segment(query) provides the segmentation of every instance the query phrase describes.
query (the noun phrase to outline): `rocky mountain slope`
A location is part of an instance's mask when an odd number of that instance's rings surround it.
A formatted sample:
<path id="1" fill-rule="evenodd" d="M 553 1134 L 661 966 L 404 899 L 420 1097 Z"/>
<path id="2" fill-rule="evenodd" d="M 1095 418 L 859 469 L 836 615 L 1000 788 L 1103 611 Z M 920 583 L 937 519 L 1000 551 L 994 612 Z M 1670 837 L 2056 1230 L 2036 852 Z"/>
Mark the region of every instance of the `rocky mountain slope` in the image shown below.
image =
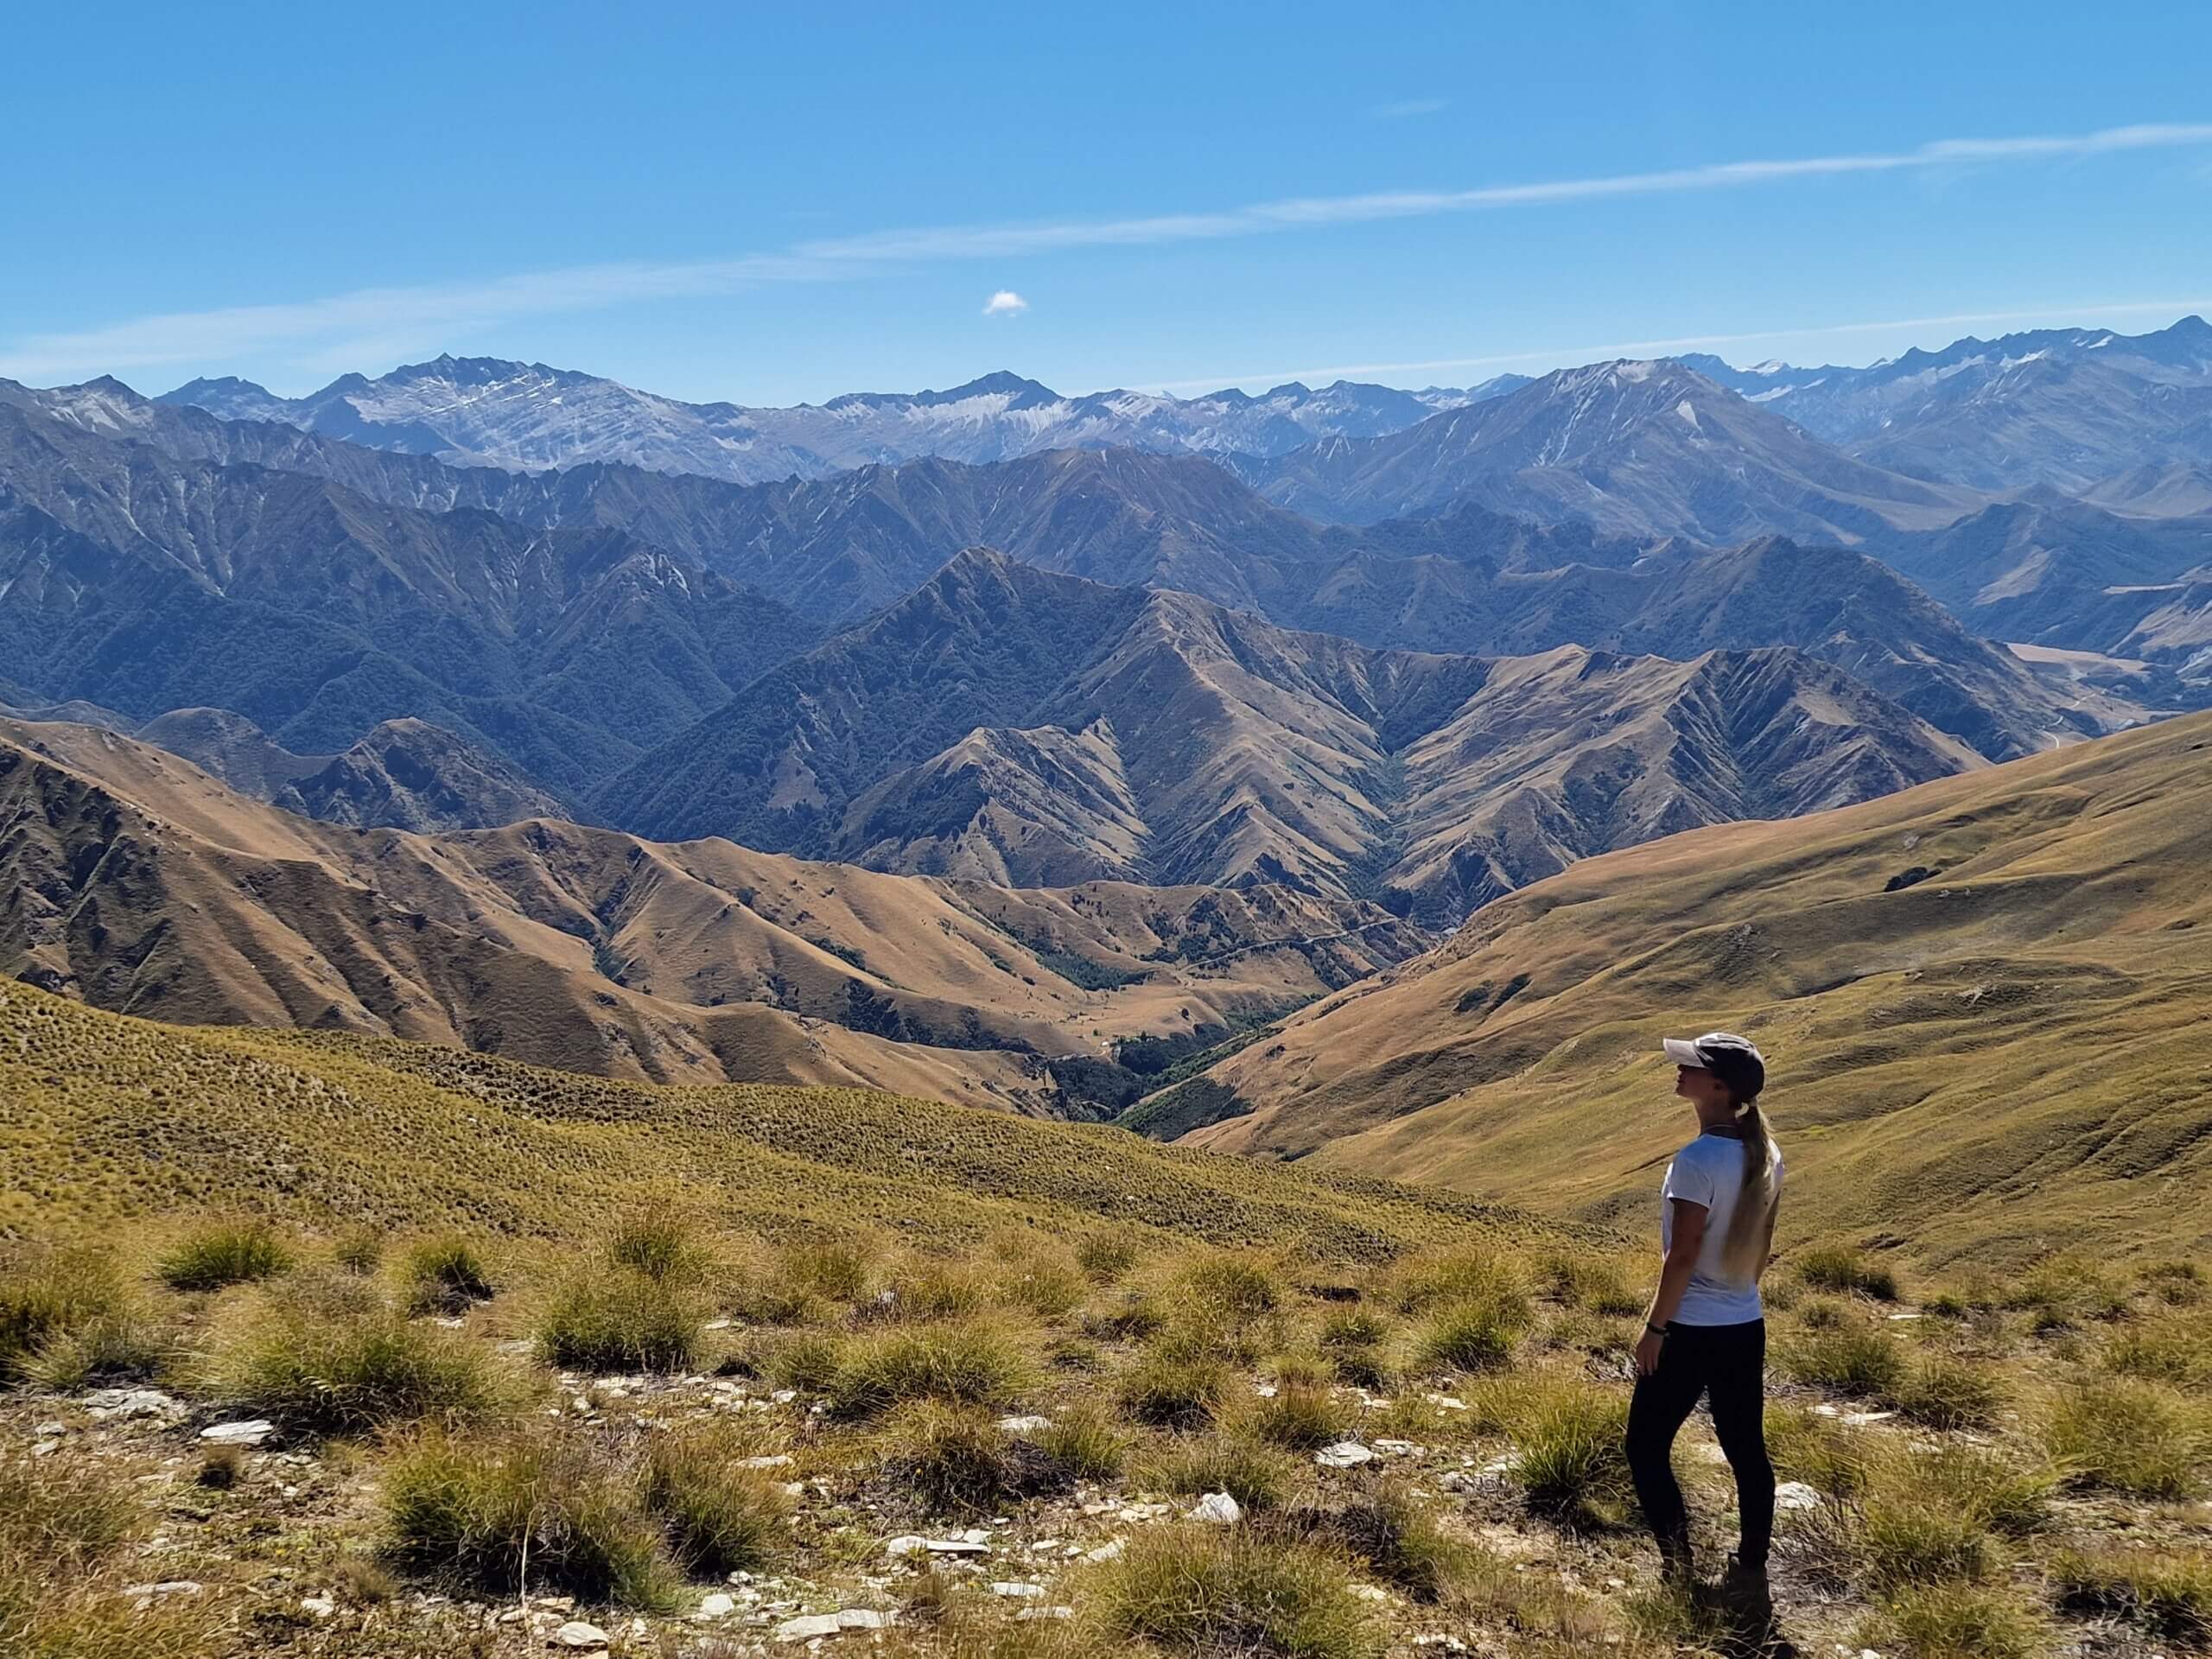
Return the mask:
<path id="1" fill-rule="evenodd" d="M 98 728 L 0 724 L 0 876 L 13 896 L 0 917 L 0 971 L 115 1009 L 189 1021 L 315 1027 L 448 1042 L 602 1076 L 861 1083 L 1028 1110 L 1071 1109 L 1047 1060 L 1103 1056 L 1112 1037 L 1188 1038 L 1280 1012 L 1422 949 L 1426 936 L 1378 908 L 1263 887 L 1234 894 L 1100 884 L 1020 893 L 804 862 L 715 842 L 667 846 L 543 818 L 476 834 L 429 836 L 318 823 L 245 798 L 177 757 Z"/>
<path id="2" fill-rule="evenodd" d="M 181 707 L 215 706 L 243 714 L 295 752 L 336 751 L 383 718 L 428 718 L 499 753 L 554 790 L 576 790 L 717 703 L 814 633 L 772 600 L 611 529 L 536 530 L 477 509 L 434 513 L 370 499 L 325 478 L 239 463 L 181 461 L 150 445 L 0 404 L 0 648 L 16 679 L 48 695 L 89 698 L 141 719 Z"/>
<path id="3" fill-rule="evenodd" d="M 1682 1134 L 1657 1038 L 1722 1027 L 1745 1031 L 1772 1058 L 1770 1109 L 1789 1150 L 1795 1224 L 1904 1236 L 1936 1259 L 2094 1224 L 2104 1248 L 2158 1247 L 2161 1213 L 2204 1156 L 2202 1024 L 2212 977 L 2201 933 L 2212 916 L 2212 718 L 2200 714 L 1787 823 L 1720 826 L 1586 861 L 1488 906 L 1440 950 L 1323 1003 L 1207 1075 L 1186 1108 L 1219 1121 L 1196 1137 L 1213 1149 L 1305 1158 L 1335 1169 L 1435 1179 L 1478 1193 L 1542 1192 L 1561 1213 L 1630 1217 L 1648 1206 L 1656 1161 Z"/>
<path id="4" fill-rule="evenodd" d="M 372 378 L 352 373 L 304 397 L 287 400 L 238 378 L 198 379 L 162 396 L 162 402 L 200 407 L 225 418 L 280 423 L 359 444 L 474 465 L 555 469 L 603 461 L 749 484 L 934 456 L 968 461 L 1000 461 L 1051 448 L 1123 447 L 1170 453 L 1279 453 L 1325 435 L 1374 436 L 1510 388 L 1513 378 L 1466 391 L 1435 388 L 1416 392 L 1341 381 L 1317 391 L 1293 382 L 1255 397 L 1233 388 L 1190 399 L 1118 390 L 1070 397 L 1005 371 L 942 391 L 846 394 L 817 405 L 779 409 L 680 403 L 577 372 L 498 359 L 444 356 Z"/>
<path id="5" fill-rule="evenodd" d="M 2104 328 L 2037 330 L 1987 340 L 1965 337 L 1936 352 L 1916 349 L 1867 367 L 1797 368 L 1777 363 L 1738 372 L 1712 358 L 1688 359 L 1694 367 L 1866 462 L 1916 477 L 2006 494 L 2044 488 L 2075 495 L 2115 488 L 2108 480 L 2126 477 L 2139 481 L 2116 489 L 2143 512 L 2205 512 L 2208 505 L 2188 489 L 2162 497 L 2142 476 L 2201 469 L 2212 461 L 2212 325 L 2192 315 L 2160 331 L 2131 337 Z"/>
<path id="6" fill-rule="evenodd" d="M 710 834 L 893 868 L 1035 881 L 1075 874 L 1154 882 L 1274 883 L 1338 897 L 1383 892 L 1440 921 L 1567 856 L 1720 817 L 1808 807 L 1981 764 L 1978 754 L 1847 676 L 1792 650 L 1703 655 L 1694 664 L 1570 651 L 1538 663 L 1373 650 L 1327 636 L 1294 632 L 1186 594 L 1100 587 L 975 549 L 875 621 L 766 677 L 730 705 L 612 783 L 595 806 L 663 837 Z"/>
<path id="7" fill-rule="evenodd" d="M 272 798 L 277 806 L 320 820 L 359 829 L 393 828 L 424 833 L 491 828 L 535 817 L 563 817 L 564 805 L 512 766 L 423 720 L 401 719 L 382 722 L 346 750 L 310 773 L 294 779 Z"/>
<path id="8" fill-rule="evenodd" d="M 1395 435 L 1368 440 L 1328 439 L 1274 458 L 1236 463 L 1236 471 L 1271 500 L 1309 516 L 1363 523 L 1429 512 L 1464 500 L 1544 523 L 1584 519 L 1608 536 L 1687 537 L 1713 545 L 1772 533 L 1854 543 L 1886 531 L 1940 527 L 1984 505 L 1970 488 L 1925 481 L 1847 456 L 1780 416 L 1672 359 L 1604 363 L 1555 372 L 1503 397 L 1437 416 Z"/>

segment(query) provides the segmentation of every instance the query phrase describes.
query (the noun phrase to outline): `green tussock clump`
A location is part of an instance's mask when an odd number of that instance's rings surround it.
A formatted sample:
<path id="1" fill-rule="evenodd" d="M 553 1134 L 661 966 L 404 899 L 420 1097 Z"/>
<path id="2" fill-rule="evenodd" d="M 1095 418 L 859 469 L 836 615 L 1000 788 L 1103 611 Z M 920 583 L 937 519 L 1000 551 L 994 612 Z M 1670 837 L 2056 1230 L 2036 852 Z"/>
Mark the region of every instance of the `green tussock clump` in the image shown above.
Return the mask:
<path id="1" fill-rule="evenodd" d="M 712 1423 L 688 1425 L 651 1437 L 639 1470 L 640 1498 L 646 1510 L 664 1522 L 672 1557 L 693 1577 L 720 1578 L 734 1572 L 764 1570 L 780 1558 L 791 1501 L 772 1471 L 743 1466 L 743 1459 L 758 1452 L 754 1444 L 740 1432 Z"/>
<path id="2" fill-rule="evenodd" d="M 1853 1396 L 1877 1396 L 1890 1394 L 1905 1379 L 1906 1357 L 1903 1347 L 1885 1331 L 1849 1319 L 1801 1332 L 1778 1345 L 1780 1366 L 1798 1381 Z"/>
<path id="3" fill-rule="evenodd" d="M 51 1343 L 126 1313 L 130 1300 L 120 1269 L 107 1251 L 81 1247 L 27 1247 L 0 1262 L 0 1379 L 7 1378 Z"/>
<path id="4" fill-rule="evenodd" d="M 156 1605 L 141 1611 L 134 1599 L 120 1594 L 122 1575 L 134 1564 L 125 1547 L 145 1526 L 138 1490 L 128 1472 L 102 1461 L 66 1453 L 38 1461 L 0 1459 L 0 1649 L 25 1659 L 199 1659 L 209 1651 L 200 1624 L 188 1611 Z"/>
<path id="5" fill-rule="evenodd" d="M 1146 1641 L 1166 1653 L 1189 1655 L 1275 1655 L 1286 1659 L 1373 1659 L 1383 1644 L 1365 1606 L 1351 1592 L 1348 1560 L 1340 1554 L 1304 1543 L 1261 1535 L 1247 1529 L 1177 1529 L 1151 1533 L 1134 1541 L 1121 1559 L 1099 1570 L 1089 1593 L 1101 1630 L 1110 1638 Z"/>
<path id="6" fill-rule="evenodd" d="M 132 1310 L 104 1313 L 41 1344 L 35 1351 L 19 1360 L 17 1367 L 22 1378 L 39 1387 L 61 1391 L 155 1379 L 171 1368 L 178 1355 L 176 1333 L 167 1325 Z"/>
<path id="7" fill-rule="evenodd" d="M 1449 1304 L 1469 1301 L 1521 1308 L 1524 1321 L 1530 1292 L 1527 1269 L 1517 1255 L 1492 1249 L 1421 1251 L 1400 1265 L 1389 1278 L 1389 1296 L 1399 1313 L 1417 1313 Z"/>
<path id="8" fill-rule="evenodd" d="M 1797 1256 L 1796 1266 L 1800 1279 L 1808 1288 L 1836 1294 L 1861 1295 L 1880 1302 L 1893 1303 L 1900 1300 L 1900 1289 L 1893 1267 L 1869 1260 L 1861 1250 L 1846 1246 L 1809 1248 Z"/>
<path id="9" fill-rule="evenodd" d="M 1154 1341 L 1120 1377 L 1116 1395 L 1122 1413 L 1135 1422 L 1159 1427 L 1196 1430 L 1211 1423 L 1230 1397 L 1236 1379 L 1228 1364 L 1198 1344 L 1167 1338 Z"/>
<path id="10" fill-rule="evenodd" d="M 843 1346 L 820 1390 L 836 1414 L 848 1418 L 873 1416 L 910 1401 L 931 1400 L 957 1404 L 1009 1406 L 1034 1379 L 1034 1366 L 1025 1349 L 1006 1328 L 986 1320 L 958 1320 L 894 1328 L 858 1338 Z"/>
<path id="11" fill-rule="evenodd" d="M 1993 1426 L 2005 1400 L 2005 1390 L 1994 1372 L 1986 1367 L 1938 1352 L 1927 1352 L 1914 1358 L 1885 1396 L 1904 1415 L 1938 1430 L 1984 1429 Z"/>
<path id="12" fill-rule="evenodd" d="M 468 1241 L 454 1235 L 420 1242 L 409 1249 L 400 1270 L 410 1311 L 418 1313 L 434 1313 L 456 1314 L 496 1294 L 490 1272 L 480 1253 Z"/>
<path id="13" fill-rule="evenodd" d="M 1780 1478 L 1802 1481 L 1833 1501 L 1855 1498 L 1866 1486 L 1870 1452 L 1864 1433 L 1802 1406 L 1770 1402 L 1764 1415 L 1765 1437 L 1770 1459 Z"/>
<path id="14" fill-rule="evenodd" d="M 516 1433 L 485 1440 L 434 1437 L 400 1457 L 385 1478 L 386 1519 L 394 1560 L 405 1569 L 497 1599 L 515 1599 L 527 1587 L 650 1611 L 672 1611 L 681 1586 L 664 1551 L 663 1522 L 645 1510 L 635 1478 L 581 1442 L 557 1436 Z"/>
<path id="15" fill-rule="evenodd" d="M 1885 1621 L 1891 1642 L 1917 1659 L 2032 1659 L 2048 1652 L 2049 1630 L 2040 1613 L 2007 1586 L 1955 1582 L 1905 1587 L 1889 1601 Z"/>
<path id="16" fill-rule="evenodd" d="M 1537 1387 L 1517 1408 L 1518 1419 L 1513 1428 L 1516 1478 L 1532 1511 L 1569 1524 L 1599 1527 L 1619 1525 L 1632 1491 L 1624 1448 L 1627 1408 L 1626 1395 L 1576 1382 L 1557 1382 Z"/>
<path id="17" fill-rule="evenodd" d="M 1259 1399 L 1247 1412 L 1245 1421 L 1249 1433 L 1267 1443 L 1294 1450 L 1314 1450 L 1346 1438 L 1351 1421 L 1347 1409 L 1334 1398 L 1327 1380 L 1301 1374 L 1277 1382 L 1274 1395 Z"/>
<path id="18" fill-rule="evenodd" d="M 1455 1301 L 1436 1315 L 1422 1332 L 1417 1344 L 1417 1357 L 1426 1363 L 1455 1371 L 1479 1372 L 1507 1366 L 1529 1325 L 1529 1313 L 1525 1300 L 1513 1298 L 1471 1297 Z"/>
<path id="19" fill-rule="evenodd" d="M 504 1392 L 482 1346 L 448 1331 L 413 1321 L 355 1281 L 309 1279 L 285 1287 L 248 1319 L 217 1357 L 216 1371 L 225 1392 L 251 1409 L 302 1429 L 345 1433 L 426 1421 L 449 1424 L 487 1415 L 499 1406 Z"/>
<path id="20" fill-rule="evenodd" d="M 884 1473 L 931 1513 L 971 1513 L 1065 1490 L 1073 1484 L 1074 1472 L 1033 1440 L 1015 1440 L 998 1427 L 988 1408 L 924 1398 L 898 1407 L 876 1430 L 877 1452 Z"/>
<path id="21" fill-rule="evenodd" d="M 1030 1437 L 1041 1449 L 1066 1467 L 1076 1478 L 1096 1481 L 1111 1480 L 1121 1473 L 1128 1459 L 1129 1440 L 1103 1408 L 1095 1403 L 1078 1403 L 1061 1409 L 1046 1427 L 1033 1432 Z"/>
<path id="22" fill-rule="evenodd" d="M 1281 1451 L 1239 1436 L 1217 1435 L 1187 1437 L 1145 1461 L 1140 1471 L 1144 1484 L 1165 1491 L 1194 1498 L 1212 1492 L 1226 1492 L 1247 1510 L 1263 1511 L 1279 1507 L 1290 1497 L 1304 1471 L 1302 1464 Z"/>
<path id="23" fill-rule="evenodd" d="M 387 1243 L 381 1230 L 358 1224 L 342 1230 L 331 1243 L 332 1263 L 342 1271 L 361 1277 L 373 1276 L 382 1264 Z"/>
<path id="24" fill-rule="evenodd" d="M 1546 1254 L 1538 1262 L 1538 1275 L 1544 1294 L 1562 1307 L 1585 1309 L 1604 1319 L 1632 1317 L 1644 1311 L 1645 1300 L 1630 1287 L 1627 1268 L 1617 1258 L 1583 1252 L 1555 1251 Z"/>
<path id="25" fill-rule="evenodd" d="M 1315 1496 L 1293 1504 L 1283 1517 L 1289 1530 L 1334 1544 L 1363 1566 L 1371 1576 L 1396 1587 L 1415 1602 L 1435 1605 L 1462 1581 L 1474 1563 L 1474 1551 L 1446 1532 L 1429 1510 L 1413 1499 L 1402 1485 L 1387 1478 L 1375 1478 L 1341 1500 Z"/>
<path id="26" fill-rule="evenodd" d="M 691 1283 L 609 1262 L 581 1268 L 557 1286 L 538 1316 L 535 1334 L 538 1351 L 546 1363 L 559 1369 L 608 1372 L 675 1372 L 694 1367 L 703 1350 L 709 1307 L 703 1294 Z"/>
<path id="27" fill-rule="evenodd" d="M 2205 1489 L 2207 1456 L 2212 1456 L 2212 1420 L 2201 1402 L 2165 1384 L 2127 1377 L 2089 1380 L 2065 1391 L 2053 1408 L 2044 1432 L 2046 1448 L 2077 1484 L 2151 1498 L 2177 1499 L 2196 1496 Z"/>
<path id="28" fill-rule="evenodd" d="M 2212 1645 L 2212 1554 L 2200 1548 L 2131 1548 L 2107 1545 L 2063 1551 L 2051 1564 L 2050 1574 L 2055 1599 L 2063 1610 L 2082 1615 L 2119 1617 L 2154 1639 L 2201 1649 Z"/>
<path id="29" fill-rule="evenodd" d="M 713 1267 L 711 1254 L 699 1243 L 694 1228 L 681 1217 L 645 1213 L 624 1219 L 609 1236 L 603 1254 L 608 1262 L 657 1281 L 688 1282 L 706 1277 Z"/>
<path id="30" fill-rule="evenodd" d="M 268 1223 L 219 1223 L 200 1228 L 180 1241 L 157 1264 L 156 1274 L 172 1290 L 205 1292 L 275 1277 L 291 1269 L 294 1253 Z"/>
<path id="31" fill-rule="evenodd" d="M 1869 1581 L 1888 1592 L 1949 1580 L 1978 1581 L 1993 1578 L 2005 1563 L 2005 1541 L 2030 1535 L 2046 1525 L 2057 1474 L 2049 1467 L 2018 1465 L 2005 1452 L 1963 1443 L 1931 1448 L 1886 1447 L 1871 1457 L 1847 1550 L 1857 1556 Z"/>

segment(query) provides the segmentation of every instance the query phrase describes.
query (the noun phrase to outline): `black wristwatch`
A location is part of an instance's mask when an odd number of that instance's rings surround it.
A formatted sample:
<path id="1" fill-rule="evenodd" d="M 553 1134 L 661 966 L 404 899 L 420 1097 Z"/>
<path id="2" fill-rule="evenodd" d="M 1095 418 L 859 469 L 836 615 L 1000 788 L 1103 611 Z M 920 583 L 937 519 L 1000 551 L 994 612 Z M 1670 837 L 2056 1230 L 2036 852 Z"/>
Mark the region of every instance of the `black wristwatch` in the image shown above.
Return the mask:
<path id="1" fill-rule="evenodd" d="M 1654 1325 L 1647 1321 L 1646 1329 L 1648 1333 L 1662 1338 L 1668 1334 L 1668 1328 Z"/>

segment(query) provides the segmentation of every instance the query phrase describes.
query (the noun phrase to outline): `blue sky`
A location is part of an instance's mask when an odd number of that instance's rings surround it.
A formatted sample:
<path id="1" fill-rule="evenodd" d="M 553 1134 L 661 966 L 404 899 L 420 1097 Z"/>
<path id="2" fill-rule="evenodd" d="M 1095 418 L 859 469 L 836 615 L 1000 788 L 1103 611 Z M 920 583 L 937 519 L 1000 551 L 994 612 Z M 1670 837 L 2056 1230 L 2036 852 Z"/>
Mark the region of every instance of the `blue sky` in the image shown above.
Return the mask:
<path id="1" fill-rule="evenodd" d="M 687 398 L 772 404 L 953 383 L 1007 366 L 1068 391 L 1357 378 L 1418 386 L 1698 342 L 1733 360 L 1860 361 L 1967 334 L 2074 321 L 2139 330 L 2212 305 L 2212 9 L 2200 4 L 1552 5 L 917 7 L 584 6 L 45 6 L 16 14 L 0 136 L 11 162 L 0 244 L 0 374 L 45 385 L 111 372 L 149 391 L 201 374 L 238 373 L 289 393 L 448 350 L 575 366 Z"/>

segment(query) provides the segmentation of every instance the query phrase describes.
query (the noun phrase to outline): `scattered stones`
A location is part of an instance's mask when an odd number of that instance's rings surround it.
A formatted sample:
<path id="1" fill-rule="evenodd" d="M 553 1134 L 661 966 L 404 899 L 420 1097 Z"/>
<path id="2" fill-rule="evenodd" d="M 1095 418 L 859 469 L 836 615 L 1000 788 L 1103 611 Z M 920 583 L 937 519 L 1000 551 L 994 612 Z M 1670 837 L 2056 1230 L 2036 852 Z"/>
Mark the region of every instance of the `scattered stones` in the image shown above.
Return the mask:
<path id="1" fill-rule="evenodd" d="M 840 1628 L 840 1616 L 836 1613 L 802 1616 L 786 1620 L 776 1626 L 772 1632 L 772 1639 L 779 1643 L 789 1643 L 838 1634 Z"/>
<path id="2" fill-rule="evenodd" d="M 839 1630 L 878 1630 L 890 1627 L 896 1620 L 896 1613 L 870 1609 L 854 1608 L 842 1610 L 835 1615 Z"/>
<path id="3" fill-rule="evenodd" d="M 1389 1593 L 1376 1586 L 1355 1583 L 1351 1586 L 1352 1593 L 1360 1599 L 1376 1603 L 1387 1603 L 1389 1599 Z"/>
<path id="4" fill-rule="evenodd" d="M 334 1617 L 337 1609 L 334 1597 L 326 1593 L 303 1597 L 299 1604 L 301 1610 L 312 1618 L 319 1620 Z"/>
<path id="5" fill-rule="evenodd" d="M 994 1596 L 1010 1599 L 1040 1599 L 1045 1593 L 1044 1587 L 1038 1584 L 1016 1581 L 994 1581 L 988 1586 Z"/>
<path id="6" fill-rule="evenodd" d="M 118 1593 L 133 1600 L 137 1609 L 142 1611 L 151 1606 L 156 1599 L 170 1596 L 197 1596 L 203 1588 L 199 1582 L 191 1580 L 171 1580 L 128 1586 Z"/>
<path id="7" fill-rule="evenodd" d="M 70 1432 L 68 1424 L 59 1421 L 45 1421 L 35 1425 L 33 1431 L 35 1435 L 44 1438 L 64 1436 Z"/>
<path id="8" fill-rule="evenodd" d="M 1453 1396 L 1431 1392 L 1423 1395 L 1427 1402 L 1443 1409 L 1462 1411 L 1470 1409 L 1465 1401 Z"/>
<path id="9" fill-rule="evenodd" d="M 705 1620 L 725 1618 L 735 1611 L 736 1599 L 727 1592 L 715 1592 L 702 1598 L 696 1616 Z"/>
<path id="10" fill-rule="evenodd" d="M 1400 1439 L 1379 1438 L 1372 1443 L 1376 1451 L 1387 1456 L 1398 1457 L 1419 1455 L 1424 1448 L 1415 1443 Z"/>
<path id="11" fill-rule="evenodd" d="M 1802 1481 L 1785 1481 L 1777 1484 L 1775 1496 L 1777 1510 L 1795 1511 L 1811 1510 L 1818 1507 L 1821 1502 L 1821 1495 L 1815 1488 Z"/>
<path id="12" fill-rule="evenodd" d="M 1119 1559 L 1126 1551 L 1126 1541 L 1118 1538 L 1083 1554 L 1082 1560 L 1090 1564 L 1102 1564 Z"/>
<path id="13" fill-rule="evenodd" d="M 1320 1468 L 1344 1469 L 1357 1466 L 1372 1461 L 1376 1454 L 1366 1446 L 1356 1441 L 1342 1441 L 1325 1447 L 1315 1454 L 1314 1461 Z"/>
<path id="14" fill-rule="evenodd" d="M 84 1398 L 88 1413 L 95 1421 L 125 1420 L 147 1416 L 182 1416 L 187 1409 L 181 1402 L 161 1390 L 143 1388 L 131 1389 L 116 1387 L 93 1390 Z"/>
<path id="15" fill-rule="evenodd" d="M 1012 1433 L 1034 1433 L 1050 1427 L 1052 1421 L 1049 1417 L 1037 1414 L 1008 1415 L 997 1421 L 996 1427 L 1001 1431 Z"/>
<path id="16" fill-rule="evenodd" d="M 244 1447 L 258 1447 L 275 1433 L 275 1423 L 264 1418 L 229 1421 L 214 1425 L 200 1431 L 199 1439 L 219 1446 L 233 1446 Z"/>
<path id="17" fill-rule="evenodd" d="M 1841 1420 L 1847 1426 L 1859 1427 L 1891 1420 L 1897 1415 L 1897 1412 L 1887 1410 L 1864 1410 L 1844 1414 Z"/>
<path id="18" fill-rule="evenodd" d="M 912 1534 L 892 1538 L 886 1544 L 886 1552 L 895 1559 L 920 1554 L 979 1556 L 988 1554 L 988 1544 L 982 1539 L 930 1539 Z"/>
<path id="19" fill-rule="evenodd" d="M 1232 1496 L 1224 1491 L 1205 1494 L 1188 1515 L 1189 1519 L 1210 1524 L 1232 1526 L 1241 1521 L 1243 1511 Z"/>
<path id="20" fill-rule="evenodd" d="M 571 1621 L 560 1625 L 549 1638 L 548 1646 L 578 1650 L 607 1648 L 612 1639 L 608 1634 L 595 1625 L 582 1621 Z"/>

